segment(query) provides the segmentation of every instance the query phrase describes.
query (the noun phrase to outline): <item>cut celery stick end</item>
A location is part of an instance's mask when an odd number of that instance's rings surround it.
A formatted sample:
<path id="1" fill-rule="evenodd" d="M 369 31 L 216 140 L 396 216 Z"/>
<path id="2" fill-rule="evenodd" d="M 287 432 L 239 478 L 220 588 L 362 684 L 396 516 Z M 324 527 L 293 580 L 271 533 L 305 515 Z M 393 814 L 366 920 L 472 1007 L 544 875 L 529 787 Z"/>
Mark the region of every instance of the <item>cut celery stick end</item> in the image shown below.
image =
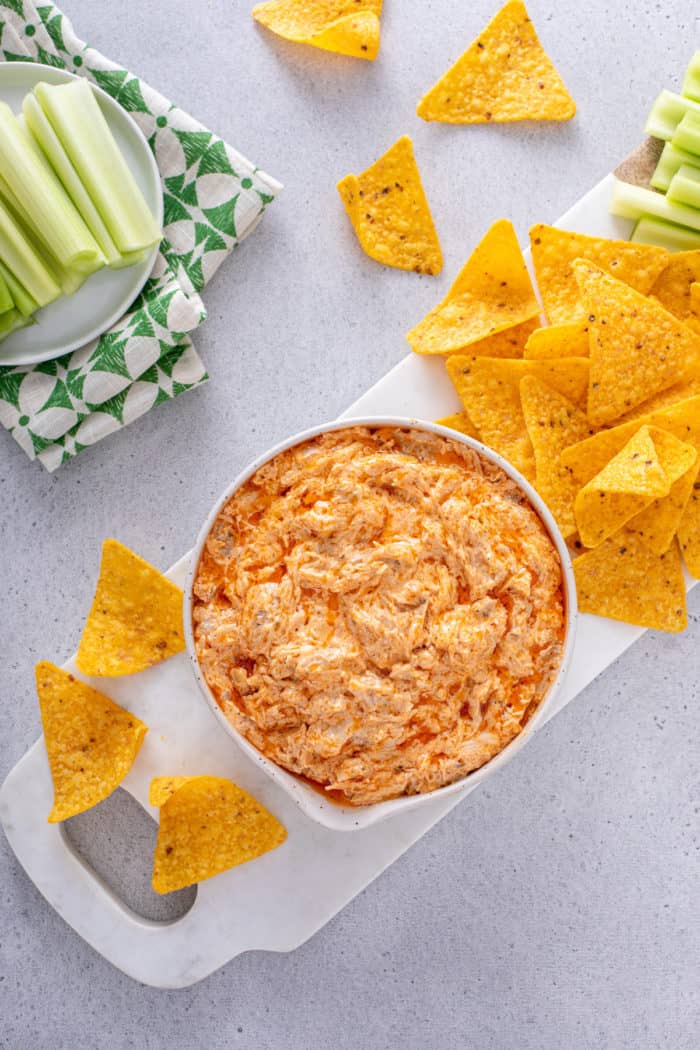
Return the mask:
<path id="1" fill-rule="evenodd" d="M 119 251 L 124 254 L 143 250 L 159 242 L 162 234 L 114 139 L 89 83 L 82 79 L 59 85 L 38 84 L 33 91 L 101 217 Z"/>
<path id="2" fill-rule="evenodd" d="M 53 301 L 60 295 L 60 288 L 47 268 L 42 258 L 36 251 L 8 209 L 0 202 L 0 257 L 15 277 L 36 301 L 39 306 L 44 306 Z"/>
<path id="3" fill-rule="evenodd" d="M 700 114 L 700 103 L 664 89 L 657 98 L 653 105 L 644 128 L 646 134 L 668 141 L 672 139 L 678 125 L 688 111 Z"/>
<path id="4" fill-rule="evenodd" d="M 15 277 L 7 268 L 4 263 L 0 259 L 0 272 L 9 290 L 16 308 L 26 317 L 31 316 L 39 308 L 38 304 Z"/>
<path id="5" fill-rule="evenodd" d="M 0 343 L 18 329 L 36 323 L 32 317 L 26 317 L 18 310 L 14 309 L 0 315 Z"/>
<path id="6" fill-rule="evenodd" d="M 700 208 L 700 170 L 687 165 L 682 165 L 672 180 L 667 193 L 668 200 L 682 204 L 686 204 L 696 208 Z"/>
<path id="7" fill-rule="evenodd" d="M 695 250 L 700 248 L 700 232 L 693 230 L 649 216 L 642 216 L 637 223 L 630 239 L 632 242 L 650 244 L 665 248 L 671 252 Z"/>
<path id="8" fill-rule="evenodd" d="M 15 304 L 10 289 L 1 272 L 0 273 L 0 314 L 3 314 L 14 308 Z"/>
<path id="9" fill-rule="evenodd" d="M 28 130 L 48 161 L 83 220 L 98 244 L 109 266 L 113 266 L 120 260 L 120 254 L 99 214 L 55 132 L 34 95 L 28 94 L 23 101 L 22 109 Z"/>
<path id="10" fill-rule="evenodd" d="M 42 242 L 65 268 L 83 268 L 92 264 L 96 259 L 105 261 L 100 249 L 41 152 L 5 103 L 0 103 L 0 174 L 30 217 Z"/>
<path id="11" fill-rule="evenodd" d="M 697 156 L 700 156 L 700 113 L 687 112 L 680 121 L 672 137 L 671 141 L 673 146 L 678 149 L 682 149 Z"/>
<path id="12" fill-rule="evenodd" d="M 102 257 L 96 258 L 81 271 L 65 268 L 46 247 L 41 240 L 38 229 L 30 216 L 26 211 L 0 175 L 0 199 L 7 205 L 9 210 L 36 252 L 43 258 L 44 264 L 65 295 L 71 295 L 83 284 L 88 275 L 103 267 Z"/>
<path id="13" fill-rule="evenodd" d="M 696 101 L 700 101 L 700 51 L 696 51 L 693 56 L 686 70 L 682 86 L 682 95 L 688 98 Z"/>
<path id="14" fill-rule="evenodd" d="M 664 146 L 655 170 L 649 184 L 655 189 L 666 192 L 673 177 L 682 165 L 686 164 L 699 166 L 700 171 L 700 158 L 686 151 L 677 149 L 668 141 Z"/>
<path id="15" fill-rule="evenodd" d="M 609 207 L 611 214 L 637 221 L 644 215 L 648 215 L 700 231 L 700 210 L 669 201 L 667 197 L 655 191 L 616 180 Z"/>
<path id="16" fill-rule="evenodd" d="M 145 260 L 151 252 L 151 248 L 147 248 L 139 251 L 123 254 L 119 256 L 118 261 L 111 265 L 110 269 L 124 269 L 139 264 Z"/>

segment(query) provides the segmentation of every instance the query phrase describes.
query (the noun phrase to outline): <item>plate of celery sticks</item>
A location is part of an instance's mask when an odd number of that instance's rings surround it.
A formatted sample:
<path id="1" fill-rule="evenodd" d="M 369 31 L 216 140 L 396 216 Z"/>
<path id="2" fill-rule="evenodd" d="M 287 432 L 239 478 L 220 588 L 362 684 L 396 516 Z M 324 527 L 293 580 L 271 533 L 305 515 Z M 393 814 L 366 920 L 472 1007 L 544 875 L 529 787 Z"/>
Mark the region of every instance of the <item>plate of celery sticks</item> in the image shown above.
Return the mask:
<path id="1" fill-rule="evenodd" d="M 67 354 L 102 334 L 120 317 L 141 290 L 153 268 L 162 234 L 163 203 L 160 175 L 149 145 L 133 120 L 109 95 L 83 78 L 52 67 L 31 63 L 0 64 L 0 365 L 36 364 Z"/>

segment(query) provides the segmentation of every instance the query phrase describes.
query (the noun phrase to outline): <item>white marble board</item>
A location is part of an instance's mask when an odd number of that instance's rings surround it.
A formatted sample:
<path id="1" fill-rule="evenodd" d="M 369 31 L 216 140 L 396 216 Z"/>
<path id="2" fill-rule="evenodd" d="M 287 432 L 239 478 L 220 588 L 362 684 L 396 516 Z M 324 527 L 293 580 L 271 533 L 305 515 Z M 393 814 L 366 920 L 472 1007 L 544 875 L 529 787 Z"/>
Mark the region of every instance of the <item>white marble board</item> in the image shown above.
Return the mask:
<path id="1" fill-rule="evenodd" d="M 261 799 L 285 824 L 290 835 L 282 847 L 249 864 L 234 869 L 200 885 L 191 911 L 172 924 L 143 920 L 124 906 L 73 851 L 60 825 L 49 825 L 46 820 L 52 801 L 52 786 L 42 737 L 9 774 L 0 792 L 0 818 L 11 846 L 35 885 L 69 925 L 114 965 L 139 982 L 162 988 L 183 988 L 197 982 L 239 954 L 252 949 L 288 951 L 302 944 L 472 790 L 467 779 L 463 792 L 357 832 L 331 832 L 302 815 L 293 801 L 258 770 L 220 727 L 200 697 L 184 652 L 166 662 L 138 675 L 92 683 L 142 718 L 151 727 L 135 764 L 123 785 L 157 820 L 157 812 L 147 805 L 148 786 L 153 775 L 208 773 L 230 777 Z M 441 360 L 409 356 L 355 403 L 344 415 L 407 415 L 431 420 L 460 408 Z M 580 621 L 572 667 L 552 716 L 576 696 L 643 633 L 641 629 L 586 615 Z M 627 237 L 630 225 L 606 213 L 613 178 L 609 175 L 560 219 L 558 226 L 592 234 Z M 179 584 L 184 581 L 189 557 L 185 555 L 167 574 Z M 528 761 L 526 749 L 517 761 Z"/>

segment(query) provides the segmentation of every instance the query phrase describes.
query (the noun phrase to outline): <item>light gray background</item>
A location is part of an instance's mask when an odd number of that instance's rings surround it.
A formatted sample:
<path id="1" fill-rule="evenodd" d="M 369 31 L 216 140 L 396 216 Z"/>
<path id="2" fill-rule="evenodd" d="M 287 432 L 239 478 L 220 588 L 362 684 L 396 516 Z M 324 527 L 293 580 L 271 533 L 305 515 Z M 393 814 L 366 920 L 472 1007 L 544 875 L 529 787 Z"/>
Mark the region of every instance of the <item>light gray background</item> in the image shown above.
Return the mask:
<path id="1" fill-rule="evenodd" d="M 40 732 L 31 665 L 42 656 L 62 661 L 75 646 L 93 586 L 97 553 L 103 537 L 114 534 L 163 568 L 189 547 L 213 498 L 250 458 L 290 432 L 337 415 L 406 353 L 403 333 L 441 296 L 478 237 L 497 216 L 510 215 L 523 239 L 531 221 L 553 221 L 639 142 L 645 114 L 658 88 L 675 85 L 700 36 L 695 3 L 530 0 L 532 17 L 580 107 L 576 121 L 562 125 L 461 128 L 424 124 L 414 116 L 415 101 L 492 16 L 496 0 L 386 0 L 380 60 L 371 65 L 288 44 L 254 25 L 247 0 L 145 0 L 117 3 L 65 0 L 79 34 L 157 86 L 285 183 L 285 194 L 206 292 L 210 320 L 195 338 L 213 381 L 107 440 L 52 476 L 27 461 L 10 437 L 0 434 L 0 555 L 4 588 L 0 693 L 0 777 L 4 775 Z M 689 1048 L 696 1045 L 700 1018 L 698 936 L 699 774 L 698 659 L 700 596 L 696 591 L 686 636 L 648 635 L 545 729 L 517 761 L 459 808 L 310 942 L 291 955 L 248 954 L 191 990 L 164 993 L 138 986 L 94 954 L 44 902 L 0 840 L 0 1045 L 7 1050 L 122 1047 L 217 1050 L 224 1047 L 355 1050 L 394 1048 L 520 1050 Z M 405 131 L 412 135 L 447 262 L 439 280 L 384 269 L 359 252 L 333 185 L 347 171 L 360 171 Z"/>

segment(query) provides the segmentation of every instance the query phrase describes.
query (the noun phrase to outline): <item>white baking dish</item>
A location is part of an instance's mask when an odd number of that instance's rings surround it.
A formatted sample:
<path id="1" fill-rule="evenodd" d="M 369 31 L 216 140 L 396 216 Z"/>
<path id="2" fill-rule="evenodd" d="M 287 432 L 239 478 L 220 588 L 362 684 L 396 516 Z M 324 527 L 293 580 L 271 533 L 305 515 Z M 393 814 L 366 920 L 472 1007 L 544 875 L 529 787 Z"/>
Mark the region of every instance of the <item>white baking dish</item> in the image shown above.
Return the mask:
<path id="1" fill-rule="evenodd" d="M 431 800 L 457 794 L 468 784 L 471 788 L 493 774 L 516 755 L 544 720 L 562 686 L 569 666 L 573 650 L 577 613 L 575 583 L 568 549 L 549 510 L 531 485 L 507 461 L 478 441 L 436 424 L 406 417 L 362 417 L 346 419 L 310 428 L 280 443 L 248 465 L 228 487 L 211 510 L 201 530 L 193 550 L 185 588 L 184 607 L 184 622 L 187 647 L 194 673 L 203 697 L 220 724 L 254 763 L 291 796 L 306 815 L 328 828 L 338 831 L 349 831 L 365 828 L 383 819 L 426 804 Z M 561 664 L 555 680 L 534 714 L 517 737 L 487 763 L 460 780 L 429 793 L 401 797 L 381 803 L 356 807 L 341 805 L 323 796 L 321 792 L 267 758 L 239 733 L 223 714 L 205 680 L 196 657 L 192 625 L 192 586 L 204 543 L 221 508 L 258 468 L 285 450 L 323 433 L 348 428 L 353 426 L 387 427 L 409 427 L 449 437 L 475 449 L 498 466 L 518 484 L 538 513 L 555 544 L 562 566 L 566 607 L 566 630 Z"/>

